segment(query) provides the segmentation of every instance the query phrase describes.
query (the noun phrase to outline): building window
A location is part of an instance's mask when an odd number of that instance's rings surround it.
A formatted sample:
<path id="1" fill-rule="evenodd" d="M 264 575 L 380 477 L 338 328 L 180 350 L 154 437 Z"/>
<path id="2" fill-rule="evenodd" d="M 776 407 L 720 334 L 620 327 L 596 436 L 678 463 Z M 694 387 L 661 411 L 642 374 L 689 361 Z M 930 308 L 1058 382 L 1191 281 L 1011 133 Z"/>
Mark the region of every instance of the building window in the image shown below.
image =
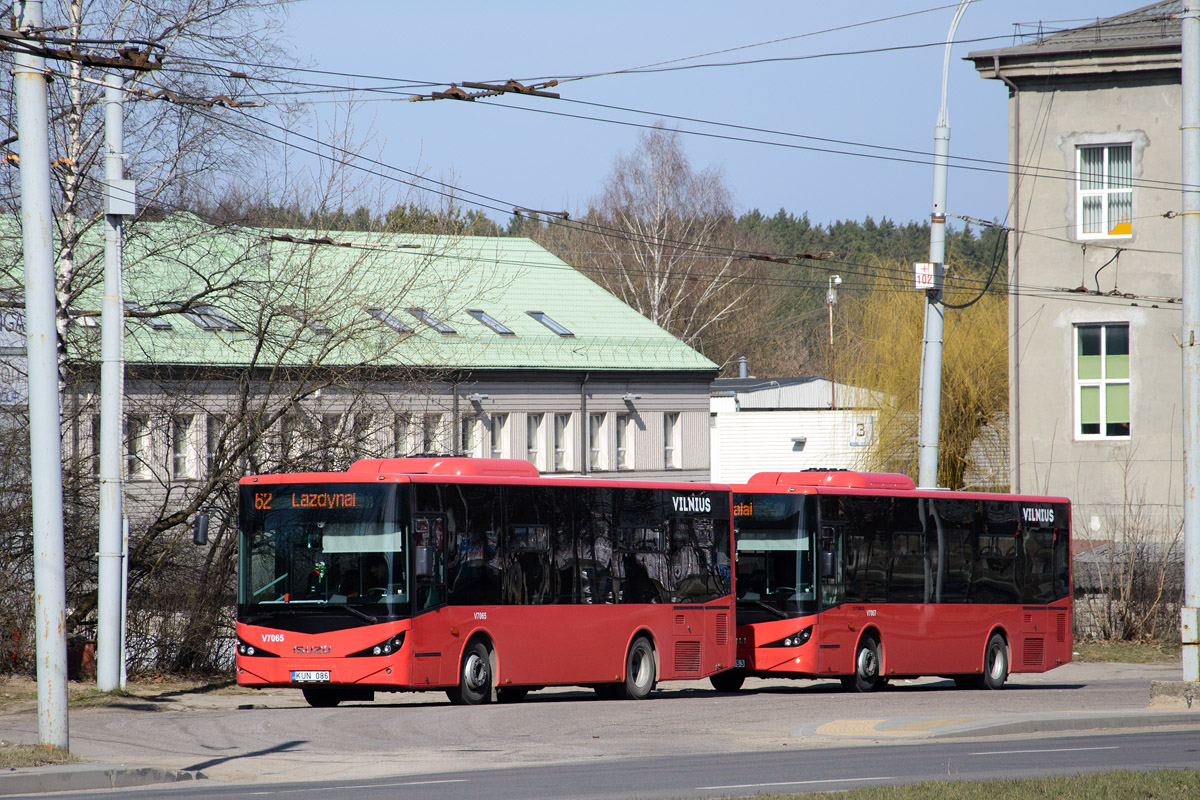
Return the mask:
<path id="1" fill-rule="evenodd" d="M 126 471 L 130 480 L 144 477 L 147 473 L 147 467 L 149 460 L 150 439 L 148 417 L 141 415 L 131 415 L 126 418 Z"/>
<path id="2" fill-rule="evenodd" d="M 222 414 L 211 414 L 207 416 L 206 429 L 206 461 L 208 469 L 211 473 L 217 466 L 221 455 L 220 442 L 226 423 L 226 417 Z"/>
<path id="3" fill-rule="evenodd" d="M 173 478 L 189 478 L 194 477 L 192 466 L 193 459 L 191 457 L 194 417 L 190 415 L 177 415 L 172 418 L 171 444 L 172 448 L 172 461 L 171 465 Z"/>
<path id="4" fill-rule="evenodd" d="M 355 451 L 362 454 L 373 455 L 376 451 L 374 429 L 374 418 L 372 414 L 364 412 L 354 414 L 352 432 L 352 446 Z"/>
<path id="5" fill-rule="evenodd" d="M 569 469 L 569 441 L 570 413 L 565 413 L 554 414 L 553 429 L 553 471 L 563 471 Z"/>
<path id="6" fill-rule="evenodd" d="M 664 467 L 668 469 L 679 468 L 678 437 L 679 433 L 678 429 L 680 416 L 679 412 L 667 412 L 663 416 Z"/>
<path id="7" fill-rule="evenodd" d="M 1076 439 L 1128 438 L 1131 434 L 1129 346 L 1129 327 L 1127 323 L 1097 325 L 1080 325 L 1076 327 L 1075 400 L 1077 425 Z"/>
<path id="8" fill-rule="evenodd" d="M 492 414 L 490 422 L 490 458 L 501 458 L 505 457 L 505 450 L 504 445 L 505 431 L 508 418 L 508 414 Z"/>
<path id="9" fill-rule="evenodd" d="M 589 470 L 601 470 L 605 469 L 603 454 L 604 413 L 591 413 L 588 419 L 588 458 Z"/>
<path id="10" fill-rule="evenodd" d="M 509 328 L 482 309 L 468 309 L 467 313 L 471 316 L 479 321 L 494 332 L 503 336 L 515 336 L 515 333 Z"/>
<path id="11" fill-rule="evenodd" d="M 540 460 L 541 429 L 544 418 L 544 414 L 526 414 L 526 459 L 540 470 L 542 466 Z"/>
<path id="12" fill-rule="evenodd" d="M 440 449 L 439 442 L 439 430 L 441 423 L 441 415 L 437 414 L 425 414 L 422 420 L 422 454 L 427 455 L 434 455 L 439 454 Z"/>
<path id="13" fill-rule="evenodd" d="M 101 471 L 101 415 L 92 415 L 90 418 L 90 437 L 92 458 L 91 459 L 93 476 L 99 476 Z"/>
<path id="14" fill-rule="evenodd" d="M 375 307 L 367 307 L 365 310 L 369 315 L 390 327 L 399 333 L 408 334 L 413 332 L 413 328 L 396 318 L 395 316 L 381 308 Z"/>
<path id="15" fill-rule="evenodd" d="M 443 335 L 456 335 L 456 330 L 451 326 L 423 308 L 417 307 L 407 308 L 409 313 L 419 320 Z"/>
<path id="16" fill-rule="evenodd" d="M 564 337 L 573 337 L 574 333 L 541 311 L 527 311 L 526 313 L 558 335 Z"/>
<path id="17" fill-rule="evenodd" d="M 632 419 L 630 414 L 626 413 L 616 414 L 615 423 L 615 431 L 616 447 L 615 452 L 616 462 L 615 466 L 618 470 L 633 469 L 632 432 Z"/>
<path id="18" fill-rule="evenodd" d="M 393 425 L 393 456 L 397 458 L 407 457 L 409 455 L 411 418 L 410 414 L 406 413 L 395 414 Z"/>
<path id="19" fill-rule="evenodd" d="M 341 455 L 341 447 L 343 432 L 343 422 L 342 415 L 338 413 L 326 413 L 321 415 L 320 426 L 320 439 L 321 449 L 320 458 L 321 468 L 326 471 L 334 471 L 344 468 L 343 459 Z"/>
<path id="20" fill-rule="evenodd" d="M 1079 239 L 1094 239 L 1132 236 L 1132 144 L 1084 146 L 1077 147 L 1077 201 L 1076 216 Z"/>
<path id="21" fill-rule="evenodd" d="M 473 456 L 475 448 L 475 432 L 477 417 L 472 415 L 462 416 L 460 423 L 460 455 L 467 456 Z"/>

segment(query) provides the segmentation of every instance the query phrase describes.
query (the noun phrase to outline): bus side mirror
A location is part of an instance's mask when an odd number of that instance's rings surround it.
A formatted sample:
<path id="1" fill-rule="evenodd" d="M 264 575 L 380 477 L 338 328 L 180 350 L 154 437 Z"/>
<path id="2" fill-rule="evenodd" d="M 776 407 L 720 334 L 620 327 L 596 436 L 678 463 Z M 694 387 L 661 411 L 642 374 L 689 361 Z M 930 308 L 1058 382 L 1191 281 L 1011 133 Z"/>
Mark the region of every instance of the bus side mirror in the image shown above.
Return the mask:
<path id="1" fill-rule="evenodd" d="M 193 537 L 193 542 L 197 545 L 204 545 L 208 543 L 209 515 L 206 513 L 199 513 L 194 520 Z"/>
<path id="2" fill-rule="evenodd" d="M 418 580 L 430 581 L 434 577 L 435 548 L 430 546 L 418 546 L 415 550 L 415 573 Z"/>
<path id="3" fill-rule="evenodd" d="M 835 575 L 835 555 L 834 551 L 828 550 L 822 550 L 820 553 L 820 567 L 822 576 L 831 576 Z"/>

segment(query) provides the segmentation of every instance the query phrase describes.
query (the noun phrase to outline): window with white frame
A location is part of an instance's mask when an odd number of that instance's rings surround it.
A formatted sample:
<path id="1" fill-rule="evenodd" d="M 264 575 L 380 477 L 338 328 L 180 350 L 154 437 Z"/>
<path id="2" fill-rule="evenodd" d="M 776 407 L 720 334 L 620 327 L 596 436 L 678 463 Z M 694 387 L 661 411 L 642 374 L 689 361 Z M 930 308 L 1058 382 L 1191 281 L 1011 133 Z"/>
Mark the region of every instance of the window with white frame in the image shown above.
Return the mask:
<path id="1" fill-rule="evenodd" d="M 194 415 L 176 415 L 172 417 L 171 434 L 171 463 L 172 477 L 177 479 L 194 477 L 192 452 L 193 448 L 193 441 Z"/>
<path id="2" fill-rule="evenodd" d="M 462 417 L 460 424 L 460 453 L 465 456 L 473 456 L 475 453 L 476 442 L 475 441 L 475 431 L 477 426 L 478 418 L 473 415 L 466 415 Z"/>
<path id="3" fill-rule="evenodd" d="M 320 458 L 321 468 L 327 471 L 341 469 L 345 467 L 342 449 L 343 421 L 342 413 L 323 413 L 320 419 L 320 443 L 321 451 Z"/>
<path id="4" fill-rule="evenodd" d="M 633 468 L 632 432 L 632 416 L 627 413 L 616 414 L 615 423 L 615 468 L 620 470 Z"/>
<path id="5" fill-rule="evenodd" d="M 130 480 L 147 477 L 151 445 L 149 420 L 148 416 L 135 414 L 126 417 L 126 470 Z"/>
<path id="6" fill-rule="evenodd" d="M 1130 398 L 1129 327 L 1127 323 L 1076 325 L 1075 393 L 1076 439 L 1128 438 L 1131 434 Z"/>
<path id="7" fill-rule="evenodd" d="M 663 414 L 663 442 L 664 468 L 673 469 L 679 467 L 678 439 L 679 433 L 679 412 L 668 412 Z"/>
<path id="8" fill-rule="evenodd" d="M 554 415 L 553 426 L 553 471 L 564 471 L 570 468 L 569 448 L 570 436 L 570 413 L 558 413 Z"/>
<path id="9" fill-rule="evenodd" d="M 409 456 L 410 444 L 411 415 L 408 413 L 399 413 L 395 415 L 393 422 L 393 456 L 399 458 Z"/>
<path id="10" fill-rule="evenodd" d="M 206 422 L 206 463 L 210 473 L 217 466 L 221 454 L 220 441 L 226 425 L 226 416 L 222 414 L 208 414 Z"/>
<path id="11" fill-rule="evenodd" d="M 588 421 L 588 458 L 589 470 L 602 470 L 606 468 L 604 460 L 604 423 L 605 413 L 590 413 Z"/>
<path id="12" fill-rule="evenodd" d="M 526 414 L 526 459 L 540 470 L 542 466 L 540 456 L 540 447 L 544 414 Z"/>
<path id="13" fill-rule="evenodd" d="M 493 413 L 490 419 L 490 449 L 489 454 L 491 458 L 503 458 L 506 456 L 505 447 L 505 443 L 508 414 L 504 413 Z"/>
<path id="14" fill-rule="evenodd" d="M 1080 239 L 1121 238 L 1132 236 L 1132 220 L 1133 190 L 1132 186 L 1133 148 L 1131 144 L 1121 144 L 1080 146 L 1076 148 L 1076 178 L 1077 182 L 1076 203 L 1077 234 Z"/>
<path id="15" fill-rule="evenodd" d="M 440 452 L 440 438 L 439 431 L 441 424 L 441 414 L 424 414 L 422 421 L 422 454 L 436 454 Z"/>
<path id="16" fill-rule="evenodd" d="M 373 414 L 361 411 L 354 414 L 352 430 L 352 447 L 359 453 L 372 453 L 376 452 L 374 429 L 374 419 Z"/>

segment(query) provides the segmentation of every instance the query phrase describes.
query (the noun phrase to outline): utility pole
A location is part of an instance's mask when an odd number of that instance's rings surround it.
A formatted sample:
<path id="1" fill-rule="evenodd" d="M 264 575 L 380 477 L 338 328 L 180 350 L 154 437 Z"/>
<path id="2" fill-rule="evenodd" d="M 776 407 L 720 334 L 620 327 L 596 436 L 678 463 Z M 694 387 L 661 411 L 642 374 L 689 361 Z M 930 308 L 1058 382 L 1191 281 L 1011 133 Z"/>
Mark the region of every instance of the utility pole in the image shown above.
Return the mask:
<path id="1" fill-rule="evenodd" d="M 947 109 L 948 72 L 954 35 L 964 13 L 971 0 L 960 0 L 952 21 L 945 44 L 940 106 L 935 134 L 933 194 L 933 206 L 931 218 L 930 260 L 933 270 L 933 287 L 926 290 L 926 304 L 920 385 L 920 408 L 918 486 L 924 488 L 937 487 L 944 309 L 942 288 L 945 252 L 945 213 L 950 132 Z"/>
<path id="2" fill-rule="evenodd" d="M 1198 644 L 1198 629 L 1200 621 L 1200 353 L 1197 332 L 1200 327 L 1200 0 L 1184 0 L 1182 14 L 1182 109 L 1183 207 L 1182 264 L 1183 292 L 1182 362 L 1183 366 L 1184 487 L 1183 497 L 1184 527 L 1184 598 L 1181 615 L 1183 681 L 1200 682 L 1200 648 Z"/>
<path id="3" fill-rule="evenodd" d="M 34 546 L 35 611 L 39 745 L 66 750 L 69 746 L 67 696 L 65 581 L 59 385 L 56 320 L 56 278 L 53 253 L 47 98 L 44 57 L 16 48 L 13 58 L 20 159 L 22 237 L 24 254 L 26 325 L 29 388 L 30 468 Z M 28 35 L 43 27 L 42 0 L 17 0 L 18 30 Z"/>
<path id="4" fill-rule="evenodd" d="M 124 368 L 123 358 L 124 314 L 122 279 L 123 217 L 134 214 L 134 182 L 123 179 L 123 80 L 115 69 L 107 76 L 105 90 L 105 161 L 106 193 L 104 283 L 101 314 L 102 356 L 101 373 L 98 584 L 97 623 L 97 688 L 101 691 L 115 691 L 122 685 L 123 647 L 123 586 L 124 580 L 122 534 L 123 503 L 121 473 L 121 440 Z"/>

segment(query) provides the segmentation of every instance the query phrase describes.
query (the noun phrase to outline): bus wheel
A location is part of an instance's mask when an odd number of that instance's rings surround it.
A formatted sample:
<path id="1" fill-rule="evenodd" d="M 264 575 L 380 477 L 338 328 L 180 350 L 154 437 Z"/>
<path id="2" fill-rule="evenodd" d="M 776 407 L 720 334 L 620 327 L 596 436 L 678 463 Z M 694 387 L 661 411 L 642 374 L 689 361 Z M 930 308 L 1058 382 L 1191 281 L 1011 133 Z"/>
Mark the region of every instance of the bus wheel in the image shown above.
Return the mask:
<path id="1" fill-rule="evenodd" d="M 877 640 L 869 636 L 861 640 L 856 653 L 855 662 L 854 689 L 860 692 L 870 692 L 880 688 L 883 684 L 880 673 L 881 666 L 880 647 Z"/>
<path id="2" fill-rule="evenodd" d="M 1000 634 L 993 634 L 989 640 L 985 653 L 984 670 L 982 677 L 981 688 L 997 690 L 1002 688 L 1008 676 L 1008 658 L 1007 647 L 1003 638 Z"/>
<path id="3" fill-rule="evenodd" d="M 653 689 L 656 681 L 656 672 L 654 652 L 650 642 L 643 636 L 638 636 L 632 644 L 628 653 L 626 663 L 626 676 L 623 688 L 623 697 L 627 699 L 640 700 L 646 698 Z"/>
<path id="4" fill-rule="evenodd" d="M 529 687 L 502 687 L 497 690 L 497 700 L 501 703 L 514 703 L 521 702 L 527 695 L 529 691 Z"/>
<path id="5" fill-rule="evenodd" d="M 476 640 L 469 644 L 464 654 L 460 670 L 460 683 L 456 689 L 446 690 L 452 704 L 477 705 L 491 701 L 492 681 L 492 672 L 488 647 L 481 640 Z"/>
<path id="6" fill-rule="evenodd" d="M 742 686 L 745 679 L 745 673 L 739 670 L 730 670 L 710 676 L 710 682 L 715 689 L 720 692 L 737 692 Z"/>
<path id="7" fill-rule="evenodd" d="M 341 694 L 336 690 L 325 688 L 317 688 L 304 688 L 302 691 L 304 698 L 311 707 L 318 708 L 330 708 L 335 707 L 341 702 L 342 698 Z"/>

